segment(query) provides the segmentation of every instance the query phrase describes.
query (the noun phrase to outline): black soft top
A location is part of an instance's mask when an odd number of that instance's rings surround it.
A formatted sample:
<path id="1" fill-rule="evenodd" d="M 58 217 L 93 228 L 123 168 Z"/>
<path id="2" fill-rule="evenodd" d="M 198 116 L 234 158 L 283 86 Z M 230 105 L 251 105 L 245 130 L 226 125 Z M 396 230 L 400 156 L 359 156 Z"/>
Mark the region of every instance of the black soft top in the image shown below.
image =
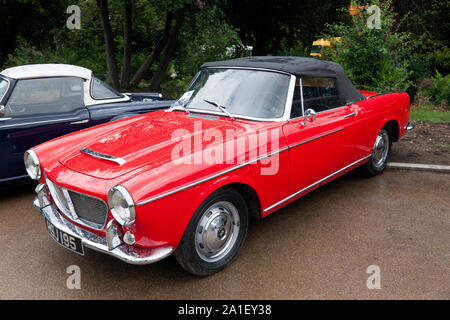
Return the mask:
<path id="1" fill-rule="evenodd" d="M 335 78 L 336 87 L 341 95 L 345 96 L 346 103 L 352 103 L 366 99 L 363 95 L 357 91 L 346 75 L 340 64 L 331 61 L 319 60 L 313 58 L 286 56 L 254 56 L 235 59 L 211 62 L 204 63 L 200 68 L 217 67 L 229 67 L 252 68 L 258 68 L 279 71 L 302 77 L 328 77 Z"/>

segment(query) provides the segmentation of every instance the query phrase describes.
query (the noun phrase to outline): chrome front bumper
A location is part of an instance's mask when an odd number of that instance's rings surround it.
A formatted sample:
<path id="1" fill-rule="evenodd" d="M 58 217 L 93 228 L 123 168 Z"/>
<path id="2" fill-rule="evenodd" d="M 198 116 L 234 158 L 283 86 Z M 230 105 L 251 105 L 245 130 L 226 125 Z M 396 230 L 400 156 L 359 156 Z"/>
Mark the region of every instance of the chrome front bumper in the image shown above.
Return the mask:
<path id="1" fill-rule="evenodd" d="M 147 248 L 141 248 L 128 245 L 119 240 L 119 244 L 116 239 L 107 239 L 96 234 L 81 228 L 73 224 L 60 215 L 54 204 L 50 203 L 43 187 L 43 185 L 39 185 L 36 189 L 38 196 L 34 199 L 33 204 L 40 212 L 42 216 L 55 226 L 55 227 L 68 234 L 75 237 L 80 238 L 84 246 L 104 253 L 113 256 L 130 264 L 135 264 L 139 265 L 146 264 L 150 264 L 158 261 L 170 255 L 173 251 L 173 247 Z M 110 250 L 108 246 L 108 240 L 110 243 L 117 242 L 116 247 Z"/>

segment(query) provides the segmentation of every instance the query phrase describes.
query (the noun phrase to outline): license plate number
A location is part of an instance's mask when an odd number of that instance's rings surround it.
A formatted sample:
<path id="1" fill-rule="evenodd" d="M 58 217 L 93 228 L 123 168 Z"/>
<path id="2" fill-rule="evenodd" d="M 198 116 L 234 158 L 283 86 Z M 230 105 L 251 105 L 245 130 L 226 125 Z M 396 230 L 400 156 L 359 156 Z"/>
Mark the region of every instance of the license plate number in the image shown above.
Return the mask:
<path id="1" fill-rule="evenodd" d="M 83 245 L 81 239 L 70 235 L 62 231 L 55 227 L 52 223 L 47 220 L 46 221 L 46 226 L 49 233 L 52 238 L 61 245 L 66 248 L 79 254 L 84 255 L 84 250 Z"/>

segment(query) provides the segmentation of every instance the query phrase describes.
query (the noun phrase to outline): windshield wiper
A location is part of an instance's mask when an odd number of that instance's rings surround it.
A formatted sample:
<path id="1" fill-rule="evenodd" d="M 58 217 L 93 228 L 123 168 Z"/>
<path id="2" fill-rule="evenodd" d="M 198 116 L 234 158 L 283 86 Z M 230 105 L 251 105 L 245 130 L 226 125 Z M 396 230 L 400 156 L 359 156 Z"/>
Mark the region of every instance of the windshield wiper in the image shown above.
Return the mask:
<path id="1" fill-rule="evenodd" d="M 184 111 L 188 114 L 190 114 L 190 112 L 187 107 L 187 103 L 182 103 L 178 100 L 175 102 L 179 104 L 171 106 L 169 110 L 171 111 L 179 107 L 181 107 L 183 110 Z"/>
<path id="2" fill-rule="evenodd" d="M 215 102 L 204 99 L 202 99 L 206 102 L 216 107 L 224 113 L 229 117 L 230 117 L 231 120 L 234 120 L 234 118 L 231 114 L 231 113 L 226 110 L 226 108 L 220 105 Z"/>

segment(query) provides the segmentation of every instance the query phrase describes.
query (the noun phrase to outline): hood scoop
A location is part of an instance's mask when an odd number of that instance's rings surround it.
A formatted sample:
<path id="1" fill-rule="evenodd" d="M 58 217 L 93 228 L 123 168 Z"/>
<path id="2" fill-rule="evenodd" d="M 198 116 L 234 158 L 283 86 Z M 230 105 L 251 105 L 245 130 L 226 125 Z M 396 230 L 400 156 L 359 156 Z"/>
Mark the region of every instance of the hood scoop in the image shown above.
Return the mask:
<path id="1" fill-rule="evenodd" d="M 89 149 L 85 147 L 81 149 L 80 150 L 80 151 L 86 154 L 95 158 L 110 161 L 119 164 L 120 166 L 126 163 L 126 162 L 124 159 L 116 157 L 109 155 L 103 154 Z"/>

